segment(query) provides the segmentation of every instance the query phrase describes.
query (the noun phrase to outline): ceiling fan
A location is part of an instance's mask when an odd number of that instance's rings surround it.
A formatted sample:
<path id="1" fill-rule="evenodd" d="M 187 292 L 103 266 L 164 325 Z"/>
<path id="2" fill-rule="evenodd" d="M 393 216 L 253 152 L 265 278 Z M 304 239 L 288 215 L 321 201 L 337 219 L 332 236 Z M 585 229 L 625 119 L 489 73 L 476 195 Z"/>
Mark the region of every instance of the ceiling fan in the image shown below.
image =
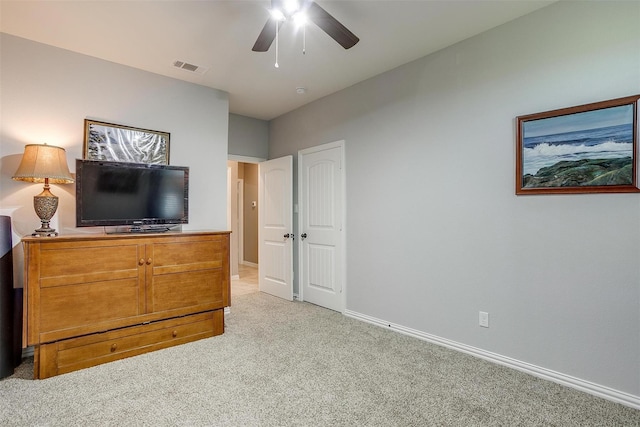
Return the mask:
<path id="1" fill-rule="evenodd" d="M 295 0 L 271 0 L 271 16 L 266 23 L 253 46 L 252 50 L 258 52 L 264 52 L 268 51 L 275 38 L 280 27 L 280 23 L 290 19 L 295 20 L 306 17 L 306 19 L 314 23 L 337 42 L 346 49 L 353 47 L 360 39 L 314 1 L 308 0 L 303 0 L 299 2 Z"/>

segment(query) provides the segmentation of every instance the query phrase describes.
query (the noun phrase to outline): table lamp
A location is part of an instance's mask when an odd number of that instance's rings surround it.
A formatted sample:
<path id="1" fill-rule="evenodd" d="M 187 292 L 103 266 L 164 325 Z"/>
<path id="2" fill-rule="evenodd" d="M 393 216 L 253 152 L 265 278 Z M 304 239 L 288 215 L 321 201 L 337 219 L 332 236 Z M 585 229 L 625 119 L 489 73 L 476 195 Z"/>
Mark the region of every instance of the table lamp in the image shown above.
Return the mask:
<path id="1" fill-rule="evenodd" d="M 50 237 L 59 235 L 54 229 L 50 228 L 50 221 L 58 208 L 58 198 L 49 191 L 49 183 L 62 184 L 74 183 L 74 180 L 69 171 L 64 148 L 42 144 L 28 144 L 25 148 L 21 162 L 16 172 L 12 178 L 15 180 L 40 183 L 44 182 L 44 190 L 38 195 L 34 196 L 34 208 L 41 221 L 41 227 L 35 230 L 32 236 L 41 237 Z"/>

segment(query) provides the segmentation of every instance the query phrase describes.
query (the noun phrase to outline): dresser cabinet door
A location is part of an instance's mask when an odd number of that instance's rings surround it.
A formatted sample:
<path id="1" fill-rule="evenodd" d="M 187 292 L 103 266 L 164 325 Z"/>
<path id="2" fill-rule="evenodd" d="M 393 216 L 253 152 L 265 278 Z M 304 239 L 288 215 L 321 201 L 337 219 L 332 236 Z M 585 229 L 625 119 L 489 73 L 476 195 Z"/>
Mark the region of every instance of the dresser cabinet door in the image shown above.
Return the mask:
<path id="1" fill-rule="evenodd" d="M 141 315 L 145 312 L 144 277 L 144 267 L 139 261 L 145 246 L 136 244 L 124 245 L 97 245 L 87 244 L 61 245 L 49 244 L 47 245 L 33 245 L 32 250 L 40 253 L 30 253 L 29 260 L 30 267 L 28 288 L 30 301 L 34 303 L 30 312 L 30 330 L 37 333 L 30 337 L 29 344 L 50 341 L 103 330 L 126 319 Z"/>
<path id="2" fill-rule="evenodd" d="M 228 266 L 227 251 L 228 239 L 224 236 L 211 236 L 204 238 L 185 239 L 178 241 L 170 242 L 154 243 L 147 246 L 147 256 L 152 260 L 147 268 L 147 309 L 151 312 L 167 312 L 178 316 L 183 312 L 197 312 L 222 308 L 229 305 L 228 287 Z"/>

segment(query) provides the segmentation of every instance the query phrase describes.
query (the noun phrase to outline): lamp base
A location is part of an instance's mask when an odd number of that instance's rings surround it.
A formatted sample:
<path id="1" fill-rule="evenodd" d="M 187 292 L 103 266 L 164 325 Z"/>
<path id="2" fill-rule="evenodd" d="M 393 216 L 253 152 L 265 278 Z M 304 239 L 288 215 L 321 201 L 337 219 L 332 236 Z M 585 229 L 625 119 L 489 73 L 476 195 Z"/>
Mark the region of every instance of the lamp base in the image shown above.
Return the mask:
<path id="1" fill-rule="evenodd" d="M 54 229 L 50 227 L 50 221 L 57 209 L 58 205 L 58 197 L 52 194 L 49 189 L 48 179 L 46 179 L 42 193 L 34 197 L 34 208 L 41 221 L 41 227 L 35 230 L 32 236 L 37 237 L 55 237 L 59 235 Z"/>
<path id="2" fill-rule="evenodd" d="M 54 229 L 50 228 L 47 229 L 43 228 L 38 228 L 40 229 L 36 229 L 32 234 L 32 237 L 56 237 L 58 236 L 58 232 Z"/>

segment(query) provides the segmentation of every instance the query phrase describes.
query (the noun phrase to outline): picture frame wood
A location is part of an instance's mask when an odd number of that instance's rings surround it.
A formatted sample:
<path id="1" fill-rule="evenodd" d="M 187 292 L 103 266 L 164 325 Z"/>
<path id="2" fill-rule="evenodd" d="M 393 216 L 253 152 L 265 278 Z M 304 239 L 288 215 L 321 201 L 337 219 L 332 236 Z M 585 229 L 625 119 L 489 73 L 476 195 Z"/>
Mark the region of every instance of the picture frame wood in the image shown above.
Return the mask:
<path id="1" fill-rule="evenodd" d="M 638 107 L 640 95 L 614 99 L 517 117 L 516 146 L 516 195 L 537 194 L 625 193 L 640 192 L 637 183 L 638 127 Z"/>
<path id="2" fill-rule="evenodd" d="M 84 142 L 83 153 L 84 159 L 154 164 L 169 164 L 170 133 L 86 119 L 84 119 Z"/>

